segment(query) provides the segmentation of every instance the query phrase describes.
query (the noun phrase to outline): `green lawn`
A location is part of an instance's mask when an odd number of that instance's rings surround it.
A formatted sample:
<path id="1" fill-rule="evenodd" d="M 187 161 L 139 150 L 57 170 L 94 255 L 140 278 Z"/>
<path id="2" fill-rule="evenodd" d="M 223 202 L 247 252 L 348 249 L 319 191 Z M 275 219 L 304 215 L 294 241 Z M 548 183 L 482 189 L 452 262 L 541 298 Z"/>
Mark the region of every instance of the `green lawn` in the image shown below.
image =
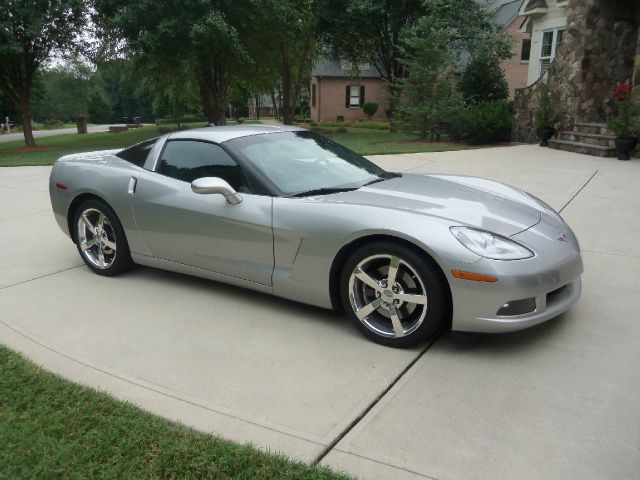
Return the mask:
<path id="1" fill-rule="evenodd" d="M 54 163 L 56 159 L 63 155 L 85 151 L 122 148 L 133 144 L 162 134 L 167 130 L 152 125 L 130 130 L 120 133 L 90 133 L 82 135 L 74 134 L 69 134 L 46 137 L 36 138 L 37 150 L 29 151 L 24 151 L 24 140 L 0 143 L 0 166 L 39 165 L 49 165 Z"/>
<path id="2" fill-rule="evenodd" d="M 331 480 L 348 478 L 324 468 L 309 466 L 277 455 L 269 454 L 250 446 L 243 446 L 200 433 L 157 417 L 102 393 L 76 385 L 43 370 L 5 347 L 0 346 L 0 478 L 13 479 L 31 478 L 64 479 L 109 478 L 144 479 L 154 478 L 179 479 L 322 479 Z"/>
<path id="3" fill-rule="evenodd" d="M 353 150 L 362 155 L 393 154 L 428 152 L 433 152 L 468 149 L 475 147 L 464 144 L 444 143 L 433 143 L 420 140 L 418 136 L 404 133 L 393 133 L 386 131 L 365 129 L 361 128 L 348 128 L 346 133 L 329 132 L 324 133 L 327 137 Z"/>
<path id="4" fill-rule="evenodd" d="M 70 153 L 106 149 L 122 148 L 167 132 L 168 127 L 151 125 L 121 133 L 91 133 L 83 135 L 71 134 L 37 138 L 36 142 L 38 146 L 35 150 L 25 150 L 23 140 L 0 143 L 0 166 L 49 165 L 54 163 L 57 158 Z M 415 135 L 362 128 L 348 128 L 346 133 L 338 133 L 330 130 L 325 133 L 328 137 L 363 155 L 429 152 L 466 149 L 472 147 L 462 144 L 432 143 L 420 141 Z M 186 127 L 204 126 L 201 124 L 190 124 Z"/>

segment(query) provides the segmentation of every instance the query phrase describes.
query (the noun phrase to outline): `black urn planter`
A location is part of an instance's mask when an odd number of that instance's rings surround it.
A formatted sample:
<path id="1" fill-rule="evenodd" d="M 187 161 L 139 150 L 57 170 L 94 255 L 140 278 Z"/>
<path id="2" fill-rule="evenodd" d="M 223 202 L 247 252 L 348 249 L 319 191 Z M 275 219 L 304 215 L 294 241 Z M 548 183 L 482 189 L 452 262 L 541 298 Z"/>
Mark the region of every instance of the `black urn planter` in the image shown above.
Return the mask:
<path id="1" fill-rule="evenodd" d="M 548 140 L 552 137 L 555 132 L 555 128 L 551 127 L 542 127 L 537 129 L 537 133 L 540 140 L 540 144 L 539 145 L 543 147 L 547 147 L 549 144 L 548 145 Z"/>
<path id="2" fill-rule="evenodd" d="M 635 147 L 637 143 L 637 138 L 633 137 L 619 136 L 615 138 L 615 144 L 617 155 L 618 160 L 630 160 L 630 153 Z"/>

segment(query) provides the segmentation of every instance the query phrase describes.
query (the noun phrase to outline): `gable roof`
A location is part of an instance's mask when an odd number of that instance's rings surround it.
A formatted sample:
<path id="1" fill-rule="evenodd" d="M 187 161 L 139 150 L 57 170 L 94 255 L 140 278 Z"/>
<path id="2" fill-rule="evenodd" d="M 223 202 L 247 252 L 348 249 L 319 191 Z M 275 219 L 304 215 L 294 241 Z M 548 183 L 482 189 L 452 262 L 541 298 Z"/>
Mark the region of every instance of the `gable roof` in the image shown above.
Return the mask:
<path id="1" fill-rule="evenodd" d="M 323 58 L 318 61 L 314 67 L 312 74 L 313 76 L 342 77 L 349 78 L 353 77 L 352 73 L 350 69 L 343 68 L 342 62 L 340 60 Z M 370 65 L 360 70 L 358 77 L 363 78 L 381 78 L 380 74 L 375 66 Z"/>
<path id="2" fill-rule="evenodd" d="M 521 15 L 535 14 L 540 13 L 545 13 L 548 9 L 548 5 L 546 0 L 526 0 L 521 8 Z"/>
<path id="3" fill-rule="evenodd" d="M 519 11 L 524 1 L 525 0 L 514 0 L 512 1 L 501 5 L 494 11 L 494 22 L 498 25 L 504 28 L 508 25 L 519 15 Z"/>

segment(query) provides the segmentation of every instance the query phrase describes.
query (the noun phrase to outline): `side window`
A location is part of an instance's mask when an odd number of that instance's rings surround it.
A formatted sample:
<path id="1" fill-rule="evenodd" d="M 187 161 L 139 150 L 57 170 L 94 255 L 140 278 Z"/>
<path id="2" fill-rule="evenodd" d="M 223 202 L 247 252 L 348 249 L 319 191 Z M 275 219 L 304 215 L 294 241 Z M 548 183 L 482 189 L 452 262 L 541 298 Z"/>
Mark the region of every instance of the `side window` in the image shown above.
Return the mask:
<path id="1" fill-rule="evenodd" d="M 189 183 L 198 178 L 207 177 L 219 177 L 225 180 L 236 190 L 240 192 L 249 192 L 248 184 L 240 167 L 220 146 L 206 142 L 187 140 L 168 141 L 162 153 L 157 171 L 160 174 L 174 178 Z"/>
<path id="2" fill-rule="evenodd" d="M 158 138 L 154 138 L 154 139 L 143 142 L 123 150 L 115 155 L 139 167 L 143 167 L 149 154 L 156 142 Z"/>

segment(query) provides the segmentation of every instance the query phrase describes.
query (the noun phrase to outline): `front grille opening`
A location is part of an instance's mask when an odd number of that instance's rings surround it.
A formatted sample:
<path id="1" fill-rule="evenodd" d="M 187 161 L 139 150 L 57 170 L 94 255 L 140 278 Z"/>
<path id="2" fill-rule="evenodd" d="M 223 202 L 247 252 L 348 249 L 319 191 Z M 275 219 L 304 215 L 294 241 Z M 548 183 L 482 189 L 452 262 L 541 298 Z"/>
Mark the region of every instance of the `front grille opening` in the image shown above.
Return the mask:
<path id="1" fill-rule="evenodd" d="M 521 315 L 533 312 L 536 308 L 535 298 L 528 298 L 526 299 L 516 300 L 510 301 L 504 304 L 497 312 L 497 316 L 510 316 Z"/>
<path id="2" fill-rule="evenodd" d="M 548 293 L 546 299 L 547 305 L 551 305 L 561 299 L 568 290 L 568 285 L 565 285 L 553 291 Z"/>

